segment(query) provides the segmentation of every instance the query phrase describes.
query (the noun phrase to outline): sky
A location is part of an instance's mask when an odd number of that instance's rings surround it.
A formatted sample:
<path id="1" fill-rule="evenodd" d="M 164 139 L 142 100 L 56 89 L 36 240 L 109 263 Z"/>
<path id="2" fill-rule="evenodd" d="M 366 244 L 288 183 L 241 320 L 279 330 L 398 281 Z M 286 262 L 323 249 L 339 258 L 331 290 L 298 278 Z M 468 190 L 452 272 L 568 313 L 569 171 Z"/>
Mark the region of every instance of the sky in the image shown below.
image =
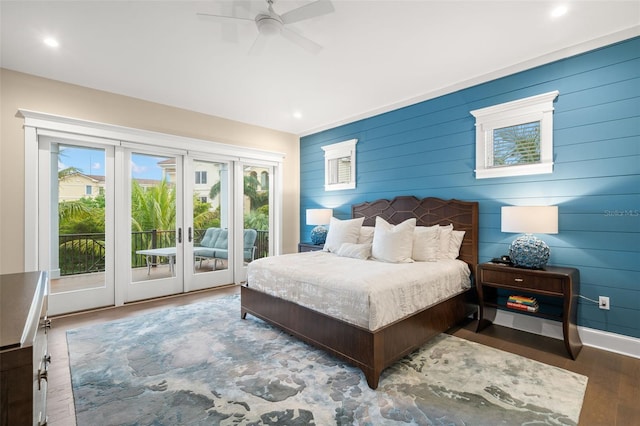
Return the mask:
<path id="1" fill-rule="evenodd" d="M 58 171 L 70 167 L 75 167 L 80 170 L 83 174 L 105 176 L 105 154 L 104 150 L 65 145 L 61 145 L 61 151 L 58 158 Z M 162 176 L 161 169 L 157 165 L 158 162 L 166 159 L 166 157 L 161 157 L 136 154 L 132 154 L 131 169 L 133 178 L 146 179 L 155 179 L 160 180 Z"/>

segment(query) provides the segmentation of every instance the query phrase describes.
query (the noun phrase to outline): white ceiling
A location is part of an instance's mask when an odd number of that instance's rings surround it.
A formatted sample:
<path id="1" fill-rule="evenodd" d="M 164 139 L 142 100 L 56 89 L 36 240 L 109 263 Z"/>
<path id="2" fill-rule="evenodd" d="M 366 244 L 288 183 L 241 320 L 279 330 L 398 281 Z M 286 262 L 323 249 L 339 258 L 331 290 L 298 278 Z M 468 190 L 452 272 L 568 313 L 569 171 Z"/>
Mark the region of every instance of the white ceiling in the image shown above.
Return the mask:
<path id="1" fill-rule="evenodd" d="M 325 47 L 315 56 L 280 36 L 271 39 L 259 56 L 247 55 L 258 32 L 253 22 L 226 23 L 196 16 L 197 12 L 229 14 L 235 6 L 236 13 L 251 16 L 266 9 L 266 1 L 69 1 L 1 1 L 1 67 L 13 70 L 302 135 L 444 94 L 461 88 L 627 38 L 640 35 L 640 1 L 588 0 L 540 1 L 433 0 L 393 1 L 333 0 L 335 12 L 288 26 Z M 281 14 L 311 1 L 275 0 L 274 10 Z M 560 18 L 550 18 L 551 9 L 562 3 L 568 6 L 568 13 Z M 61 45 L 52 49 L 41 42 L 47 36 L 55 37 Z"/>

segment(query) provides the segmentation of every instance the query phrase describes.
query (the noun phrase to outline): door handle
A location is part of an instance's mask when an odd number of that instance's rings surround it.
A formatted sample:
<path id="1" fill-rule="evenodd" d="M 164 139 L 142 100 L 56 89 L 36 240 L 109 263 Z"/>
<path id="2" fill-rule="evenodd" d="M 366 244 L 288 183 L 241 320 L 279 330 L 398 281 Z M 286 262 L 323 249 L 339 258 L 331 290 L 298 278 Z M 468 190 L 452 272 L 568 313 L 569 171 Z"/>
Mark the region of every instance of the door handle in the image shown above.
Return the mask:
<path id="1" fill-rule="evenodd" d="M 188 229 L 188 242 L 192 242 L 192 229 L 190 226 Z"/>
<path id="2" fill-rule="evenodd" d="M 178 243 L 182 243 L 182 228 L 178 228 Z"/>

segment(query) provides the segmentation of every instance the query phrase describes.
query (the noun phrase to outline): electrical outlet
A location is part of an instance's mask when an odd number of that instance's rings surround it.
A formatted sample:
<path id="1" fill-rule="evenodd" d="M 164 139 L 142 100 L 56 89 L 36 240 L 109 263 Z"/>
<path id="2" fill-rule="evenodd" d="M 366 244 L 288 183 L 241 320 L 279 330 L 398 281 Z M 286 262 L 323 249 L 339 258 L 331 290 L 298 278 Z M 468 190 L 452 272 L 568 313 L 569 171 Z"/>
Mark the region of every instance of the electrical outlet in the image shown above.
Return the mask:
<path id="1" fill-rule="evenodd" d="M 610 308 L 610 302 L 609 297 L 603 296 L 599 296 L 599 308 L 605 310 L 609 310 Z"/>

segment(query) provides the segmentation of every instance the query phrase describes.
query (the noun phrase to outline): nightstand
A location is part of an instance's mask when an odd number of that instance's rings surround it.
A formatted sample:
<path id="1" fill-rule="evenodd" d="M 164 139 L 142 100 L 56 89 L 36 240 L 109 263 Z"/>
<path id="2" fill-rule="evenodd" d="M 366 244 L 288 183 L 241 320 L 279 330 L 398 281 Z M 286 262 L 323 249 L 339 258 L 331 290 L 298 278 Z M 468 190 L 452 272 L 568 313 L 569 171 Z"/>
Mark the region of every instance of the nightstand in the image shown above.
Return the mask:
<path id="1" fill-rule="evenodd" d="M 582 344 L 577 329 L 577 302 L 580 284 L 579 271 L 574 268 L 547 266 L 543 269 L 539 270 L 519 268 L 491 263 L 477 265 L 476 284 L 479 302 L 479 318 L 476 333 L 492 323 L 495 318 L 497 307 L 517 312 L 521 311 L 509 308 L 504 304 L 499 302 L 498 289 L 506 290 L 515 295 L 538 295 L 562 299 L 562 308 L 560 314 L 549 313 L 544 308 L 544 303 L 540 303 L 540 308 L 538 312 L 526 312 L 530 315 L 561 321 L 565 347 L 571 358 L 575 360 L 582 348 Z"/>
<path id="2" fill-rule="evenodd" d="M 324 244 L 317 245 L 313 244 L 310 242 L 300 242 L 298 245 L 298 252 L 300 252 L 319 251 L 323 249 L 324 245 Z"/>

